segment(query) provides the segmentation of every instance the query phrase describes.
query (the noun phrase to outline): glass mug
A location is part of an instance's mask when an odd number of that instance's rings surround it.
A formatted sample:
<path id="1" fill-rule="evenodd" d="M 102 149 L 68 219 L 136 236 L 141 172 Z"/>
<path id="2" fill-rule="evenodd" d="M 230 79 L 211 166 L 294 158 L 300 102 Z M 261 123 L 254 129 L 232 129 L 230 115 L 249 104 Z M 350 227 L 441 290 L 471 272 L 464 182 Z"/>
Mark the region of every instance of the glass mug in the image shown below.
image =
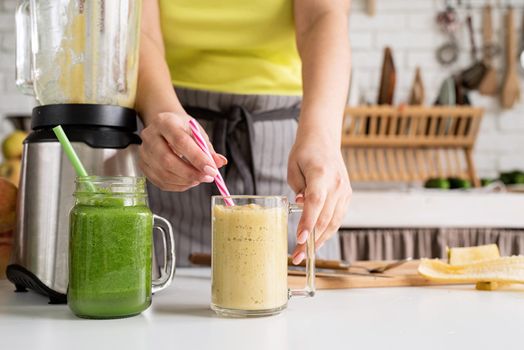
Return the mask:
<path id="1" fill-rule="evenodd" d="M 285 309 L 289 298 L 293 296 L 313 296 L 315 292 L 315 261 L 314 232 L 310 233 L 306 245 L 306 287 L 300 290 L 289 290 L 287 284 L 288 258 L 288 213 L 302 213 L 302 208 L 295 204 L 289 204 L 285 196 L 231 196 L 235 206 L 226 206 L 225 197 L 212 196 L 212 292 L 211 309 L 221 316 L 238 317 L 265 316 L 277 314 Z"/>
<path id="2" fill-rule="evenodd" d="M 175 269 L 175 260 L 173 232 L 169 222 L 163 218 L 152 214 L 147 205 L 146 180 L 142 177 L 90 177 L 77 177 L 75 195 L 76 202 L 70 214 L 69 271 L 68 304 L 75 315 L 85 318 L 115 318 L 132 316 L 140 313 L 150 306 L 152 293 L 162 290 L 171 283 Z M 152 280 L 152 253 L 153 241 L 152 236 L 154 227 L 162 232 L 166 262 L 159 280 Z"/>

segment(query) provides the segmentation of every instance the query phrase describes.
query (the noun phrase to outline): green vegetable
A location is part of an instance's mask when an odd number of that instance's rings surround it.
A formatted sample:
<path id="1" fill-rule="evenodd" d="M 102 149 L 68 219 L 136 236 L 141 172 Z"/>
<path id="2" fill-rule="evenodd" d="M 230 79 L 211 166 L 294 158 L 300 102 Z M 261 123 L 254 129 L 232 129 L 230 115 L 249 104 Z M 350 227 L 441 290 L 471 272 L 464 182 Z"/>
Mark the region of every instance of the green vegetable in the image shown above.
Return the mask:
<path id="1" fill-rule="evenodd" d="M 448 189 L 450 188 L 450 184 L 448 180 L 444 178 L 431 178 L 426 181 L 424 185 L 425 188 L 438 189 Z"/>
<path id="2" fill-rule="evenodd" d="M 484 187 L 489 185 L 496 181 L 496 179 L 488 178 L 482 178 L 481 181 L 481 186 Z"/>
<path id="3" fill-rule="evenodd" d="M 504 172 L 500 174 L 500 179 L 503 183 L 507 185 L 520 184 L 524 184 L 524 173 L 521 171 L 514 170 L 516 171 L 506 172 Z"/>
<path id="4" fill-rule="evenodd" d="M 460 178 L 450 177 L 449 179 L 448 177 L 449 184 L 451 189 L 468 189 L 472 187 L 471 183 L 469 180 Z"/>

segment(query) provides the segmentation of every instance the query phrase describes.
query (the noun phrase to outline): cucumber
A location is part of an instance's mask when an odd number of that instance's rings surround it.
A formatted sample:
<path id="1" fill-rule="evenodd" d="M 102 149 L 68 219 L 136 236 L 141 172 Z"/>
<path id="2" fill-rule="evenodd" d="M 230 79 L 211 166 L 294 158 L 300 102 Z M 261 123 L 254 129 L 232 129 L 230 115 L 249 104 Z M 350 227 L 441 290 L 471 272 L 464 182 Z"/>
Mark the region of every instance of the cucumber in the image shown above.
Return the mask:
<path id="1" fill-rule="evenodd" d="M 472 187 L 471 183 L 469 180 L 460 178 L 452 177 L 451 176 L 448 180 L 450 185 L 450 189 L 468 189 Z"/>
<path id="2" fill-rule="evenodd" d="M 524 173 L 521 171 L 516 170 L 514 171 L 508 172 L 504 172 L 500 174 L 500 179 L 503 183 L 507 185 L 520 184 L 524 184 Z"/>
<path id="3" fill-rule="evenodd" d="M 450 184 L 448 180 L 444 178 L 433 178 L 429 179 L 425 182 L 424 187 L 430 189 L 448 189 L 450 188 Z"/>

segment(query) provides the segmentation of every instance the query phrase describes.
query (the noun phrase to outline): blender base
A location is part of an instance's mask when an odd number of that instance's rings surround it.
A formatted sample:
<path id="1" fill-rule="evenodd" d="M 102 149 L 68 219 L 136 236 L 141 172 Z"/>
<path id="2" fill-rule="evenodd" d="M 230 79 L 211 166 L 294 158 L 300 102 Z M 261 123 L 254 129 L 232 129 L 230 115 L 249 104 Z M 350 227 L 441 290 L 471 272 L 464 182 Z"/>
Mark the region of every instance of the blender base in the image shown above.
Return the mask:
<path id="1" fill-rule="evenodd" d="M 67 304 L 67 297 L 66 295 L 55 291 L 46 286 L 38 277 L 20 265 L 15 264 L 7 265 L 6 275 L 9 281 L 10 281 L 14 284 L 16 288 L 15 292 L 27 292 L 27 289 L 30 289 L 49 298 L 49 304 Z"/>

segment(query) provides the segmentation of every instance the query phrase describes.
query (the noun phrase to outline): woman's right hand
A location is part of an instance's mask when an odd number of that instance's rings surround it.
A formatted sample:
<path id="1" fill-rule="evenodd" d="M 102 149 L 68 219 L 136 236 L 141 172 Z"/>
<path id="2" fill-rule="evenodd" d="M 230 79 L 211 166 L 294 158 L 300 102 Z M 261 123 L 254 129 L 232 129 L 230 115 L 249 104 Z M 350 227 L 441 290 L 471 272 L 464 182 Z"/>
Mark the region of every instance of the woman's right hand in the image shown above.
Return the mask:
<path id="1" fill-rule="evenodd" d="M 227 159 L 222 155 L 216 153 L 210 143 L 205 131 L 201 128 L 201 132 L 207 141 L 213 160 L 209 159 L 194 140 L 188 122 L 192 118 L 188 115 L 180 113 L 161 113 L 152 118 L 148 118 L 149 122 L 141 133 L 142 143 L 139 149 L 139 166 L 149 180 L 162 190 L 181 192 L 198 185 L 203 182 L 211 183 L 218 172 L 217 167 L 220 168 L 227 163 Z"/>

